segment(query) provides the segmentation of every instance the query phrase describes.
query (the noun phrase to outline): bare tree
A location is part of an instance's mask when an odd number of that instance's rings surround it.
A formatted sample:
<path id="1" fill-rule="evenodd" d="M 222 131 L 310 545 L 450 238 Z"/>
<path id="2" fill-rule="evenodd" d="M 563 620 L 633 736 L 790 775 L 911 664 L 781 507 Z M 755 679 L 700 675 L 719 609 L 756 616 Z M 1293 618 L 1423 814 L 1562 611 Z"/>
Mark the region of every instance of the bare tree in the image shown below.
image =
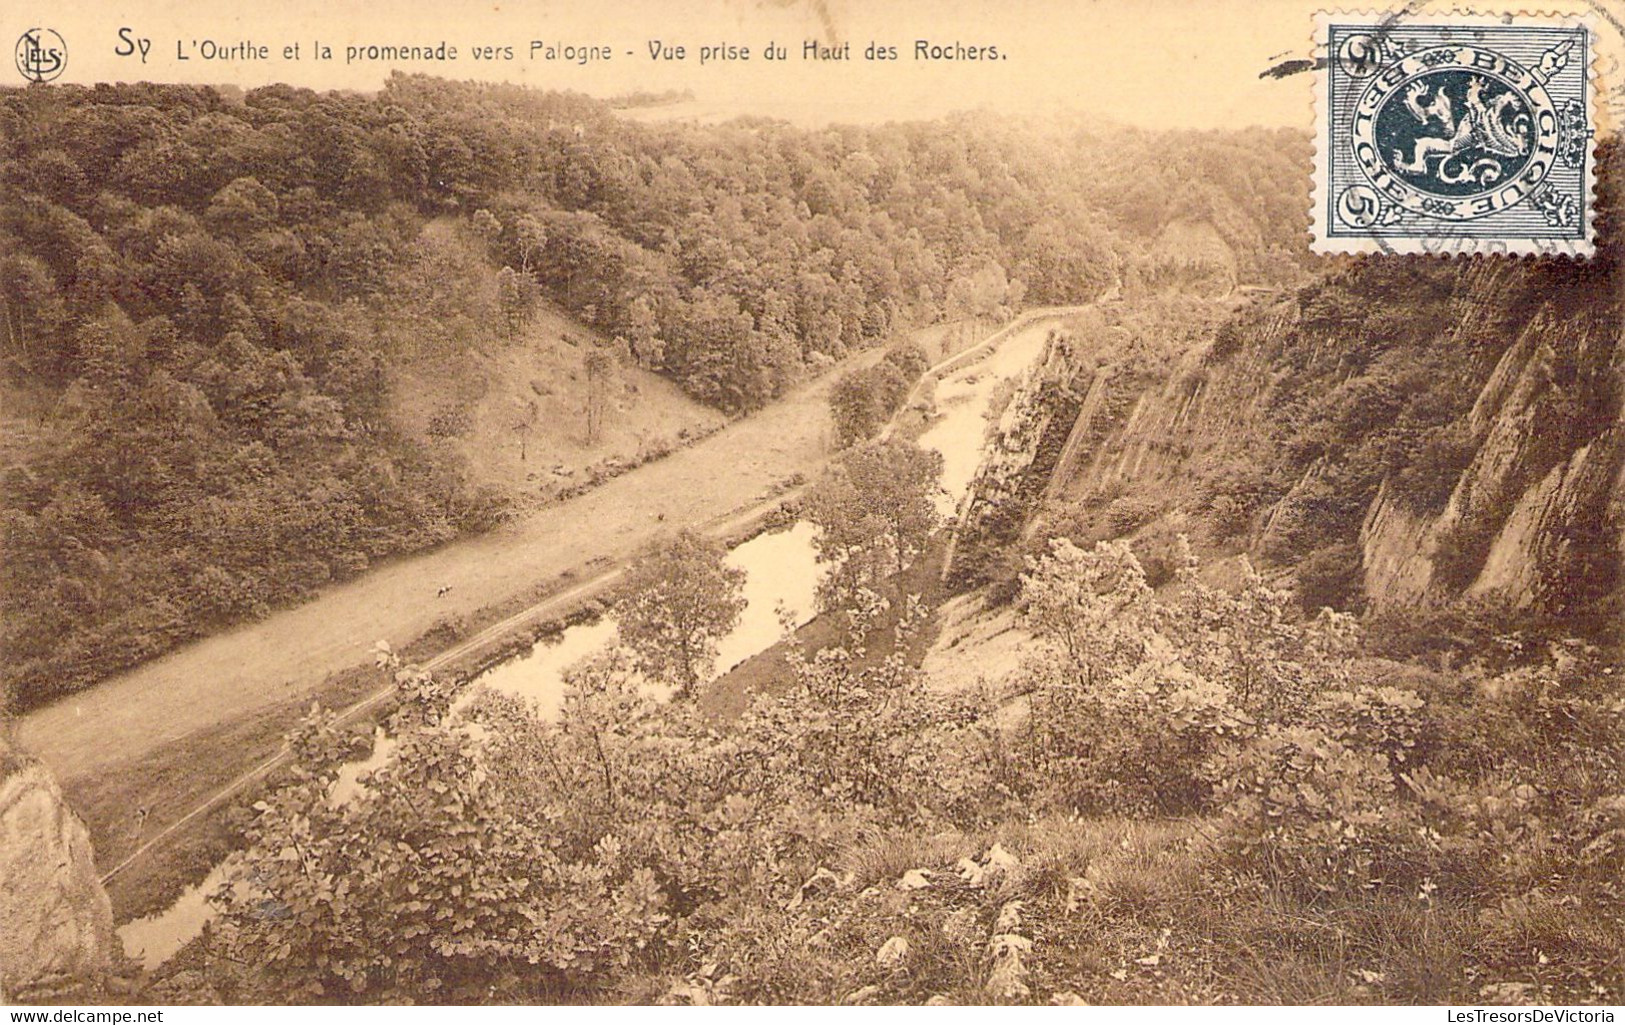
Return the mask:
<path id="1" fill-rule="evenodd" d="M 533 399 L 527 399 L 522 402 L 524 413 L 514 422 L 513 429 L 519 436 L 521 460 L 522 464 L 528 460 L 528 440 L 539 415 L 539 408 L 537 402 Z"/>
<path id="2" fill-rule="evenodd" d="M 588 349 L 584 357 L 584 365 L 587 379 L 586 410 L 586 440 L 588 445 L 595 445 L 601 440 L 605 413 L 613 388 L 616 366 L 616 362 L 612 354 L 602 347 L 594 346 Z"/>

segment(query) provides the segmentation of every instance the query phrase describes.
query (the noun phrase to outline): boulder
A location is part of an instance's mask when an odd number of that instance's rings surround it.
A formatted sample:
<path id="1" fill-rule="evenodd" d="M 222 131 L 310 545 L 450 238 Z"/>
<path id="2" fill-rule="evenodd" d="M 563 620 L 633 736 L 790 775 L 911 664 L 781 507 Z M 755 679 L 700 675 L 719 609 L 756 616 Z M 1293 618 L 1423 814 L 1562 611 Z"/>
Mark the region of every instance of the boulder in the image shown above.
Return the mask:
<path id="1" fill-rule="evenodd" d="M 15 999 L 25 999 L 30 992 L 68 985 L 97 985 L 105 979 L 113 962 L 115 942 L 110 901 L 100 882 L 86 825 L 68 806 L 54 777 L 38 762 L 9 749 L 0 738 L 0 889 L 0 989 Z"/>

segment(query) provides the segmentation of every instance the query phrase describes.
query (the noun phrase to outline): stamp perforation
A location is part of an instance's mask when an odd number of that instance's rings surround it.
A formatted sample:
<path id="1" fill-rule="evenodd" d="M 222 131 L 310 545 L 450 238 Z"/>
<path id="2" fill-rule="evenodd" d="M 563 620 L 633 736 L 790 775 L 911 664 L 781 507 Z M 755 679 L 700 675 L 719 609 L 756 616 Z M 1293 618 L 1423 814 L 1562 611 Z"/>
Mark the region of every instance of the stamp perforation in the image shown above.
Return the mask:
<path id="1" fill-rule="evenodd" d="M 1588 256 L 1594 252 L 1597 111 L 1600 73 L 1595 20 L 1586 15 L 1548 13 L 1495 15 L 1459 10 L 1426 13 L 1333 10 L 1317 12 L 1314 25 L 1314 155 L 1310 218 L 1311 248 L 1315 253 L 1462 255 L 1478 254 Z M 1357 156 L 1358 176 L 1346 167 Z"/>

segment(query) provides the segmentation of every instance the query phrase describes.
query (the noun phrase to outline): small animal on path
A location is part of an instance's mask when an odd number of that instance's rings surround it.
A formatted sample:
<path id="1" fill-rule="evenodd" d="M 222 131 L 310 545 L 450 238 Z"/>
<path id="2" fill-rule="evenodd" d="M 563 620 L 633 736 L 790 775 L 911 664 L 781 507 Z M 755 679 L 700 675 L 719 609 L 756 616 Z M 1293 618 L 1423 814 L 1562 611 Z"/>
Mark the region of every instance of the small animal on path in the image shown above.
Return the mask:
<path id="1" fill-rule="evenodd" d="M 444 596 L 452 590 L 452 585 L 443 585 L 437 590 L 436 597 L 439 598 Z"/>

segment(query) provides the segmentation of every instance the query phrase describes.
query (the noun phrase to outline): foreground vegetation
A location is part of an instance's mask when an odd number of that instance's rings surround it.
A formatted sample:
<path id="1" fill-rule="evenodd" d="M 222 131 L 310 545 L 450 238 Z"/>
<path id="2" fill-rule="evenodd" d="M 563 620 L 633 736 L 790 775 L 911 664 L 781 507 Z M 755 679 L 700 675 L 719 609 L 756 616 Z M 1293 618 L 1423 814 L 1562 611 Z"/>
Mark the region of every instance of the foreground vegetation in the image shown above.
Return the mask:
<path id="1" fill-rule="evenodd" d="M 1625 842 L 1625 706 L 1615 669 L 1594 649 L 1568 644 L 1500 672 L 1473 665 L 1448 676 L 1360 656 L 1356 621 L 1328 610 L 1303 623 L 1291 595 L 1250 574 L 1235 592 L 1206 587 L 1187 557 L 1175 588 L 1156 595 L 1126 544 L 1082 550 L 1061 539 L 1024 574 L 1019 604 L 1034 641 L 1010 692 L 940 693 L 901 655 L 868 658 L 872 624 L 890 603 L 901 635 L 920 628 L 923 612 L 906 596 L 862 586 L 851 593 L 843 642 L 791 658 L 793 684 L 719 723 L 687 697 L 652 699 L 633 652 L 611 651 L 575 667 L 560 721 L 543 723 L 517 702 L 486 694 L 465 715 L 449 716 L 450 689 L 384 653 L 401 689 L 400 754 L 348 805 L 327 798 L 338 764 L 353 754 L 318 714 L 298 732 L 299 772 L 261 804 L 198 968 L 171 976 L 168 996 L 287 1001 L 1046 1002 L 1617 1001 L 1622 981 L 1617 940 L 1625 907 L 1617 869 Z"/>

